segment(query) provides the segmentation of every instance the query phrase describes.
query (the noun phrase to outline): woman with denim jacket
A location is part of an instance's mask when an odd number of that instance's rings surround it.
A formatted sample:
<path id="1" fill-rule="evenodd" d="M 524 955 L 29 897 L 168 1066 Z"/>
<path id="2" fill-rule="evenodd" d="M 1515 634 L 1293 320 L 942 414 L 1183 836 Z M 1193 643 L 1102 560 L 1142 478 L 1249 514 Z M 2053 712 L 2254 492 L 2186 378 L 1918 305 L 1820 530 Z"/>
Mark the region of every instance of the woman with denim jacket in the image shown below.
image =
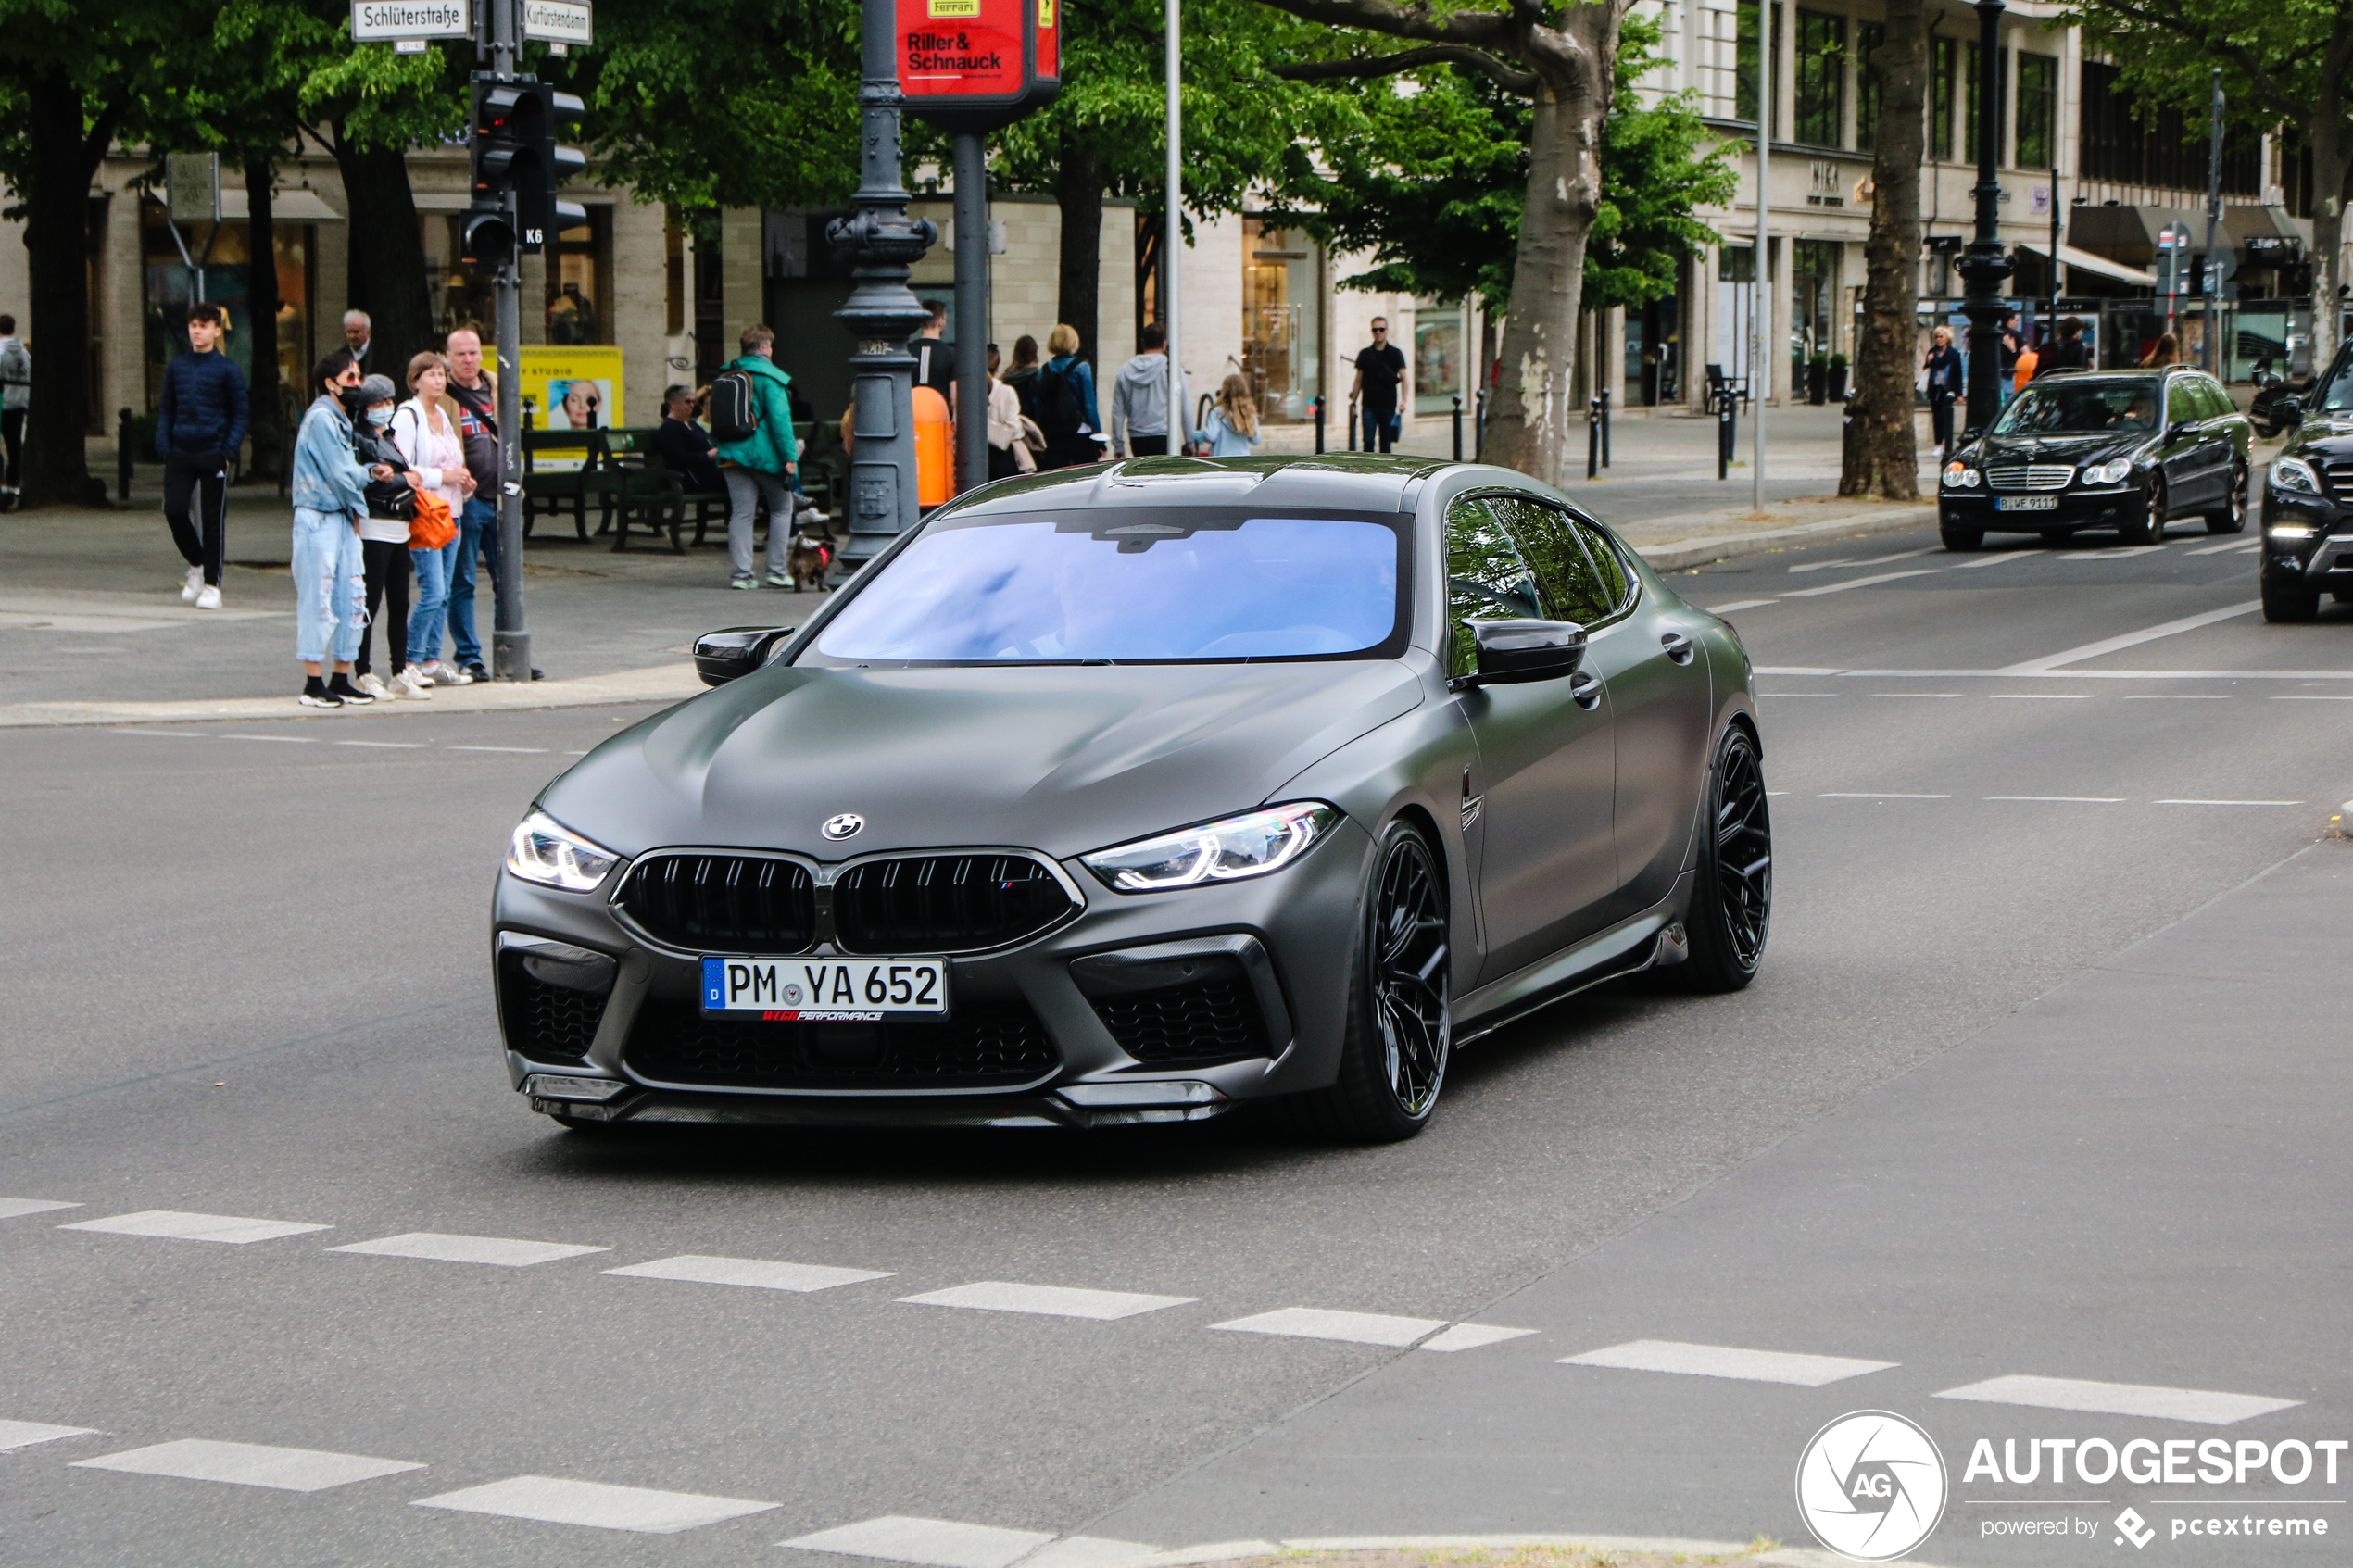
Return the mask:
<path id="1" fill-rule="evenodd" d="M 363 563 L 359 527 L 367 513 L 365 486 L 370 478 L 389 479 L 396 473 L 388 463 L 364 468 L 354 455 L 352 420 L 342 396 L 361 383 L 358 361 L 346 348 L 331 352 L 313 368 L 313 385 L 318 395 L 303 418 L 296 439 L 291 489 L 294 509 L 291 564 L 296 596 L 297 653 L 307 674 L 299 703 L 316 709 L 367 705 L 374 699 L 352 685 L 350 675 L 360 627 Z M 322 679 L 321 665 L 333 659 L 333 680 Z"/>

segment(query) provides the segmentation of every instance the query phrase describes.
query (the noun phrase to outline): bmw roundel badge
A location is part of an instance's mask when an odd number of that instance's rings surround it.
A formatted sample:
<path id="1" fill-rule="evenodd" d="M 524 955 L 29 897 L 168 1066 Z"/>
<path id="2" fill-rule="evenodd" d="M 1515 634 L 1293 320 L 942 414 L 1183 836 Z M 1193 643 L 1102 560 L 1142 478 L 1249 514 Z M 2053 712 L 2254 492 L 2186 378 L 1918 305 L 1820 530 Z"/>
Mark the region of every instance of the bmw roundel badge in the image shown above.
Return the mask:
<path id="1" fill-rule="evenodd" d="M 822 833 L 826 840 L 837 841 L 845 840 L 858 834 L 864 825 L 864 819 L 856 813 L 845 812 L 831 817 L 823 824 Z"/>

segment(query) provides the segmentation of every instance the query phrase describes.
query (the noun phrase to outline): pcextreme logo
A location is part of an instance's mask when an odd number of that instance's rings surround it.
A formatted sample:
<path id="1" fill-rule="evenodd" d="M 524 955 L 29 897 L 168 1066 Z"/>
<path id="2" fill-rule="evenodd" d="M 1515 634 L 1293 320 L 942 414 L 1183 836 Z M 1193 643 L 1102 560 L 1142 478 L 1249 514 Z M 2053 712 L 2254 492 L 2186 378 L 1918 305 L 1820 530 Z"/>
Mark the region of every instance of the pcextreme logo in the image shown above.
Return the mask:
<path id="1" fill-rule="evenodd" d="M 1805 1447 L 1796 1470 L 1796 1502 L 1808 1527 L 1824 1547 L 1843 1556 L 1865 1562 L 1886 1562 L 1904 1557 L 1927 1539 L 1939 1524 L 1948 1499 L 1946 1465 L 1931 1437 L 1917 1424 L 1886 1411 L 1862 1411 L 1842 1416 L 1822 1427 Z"/>

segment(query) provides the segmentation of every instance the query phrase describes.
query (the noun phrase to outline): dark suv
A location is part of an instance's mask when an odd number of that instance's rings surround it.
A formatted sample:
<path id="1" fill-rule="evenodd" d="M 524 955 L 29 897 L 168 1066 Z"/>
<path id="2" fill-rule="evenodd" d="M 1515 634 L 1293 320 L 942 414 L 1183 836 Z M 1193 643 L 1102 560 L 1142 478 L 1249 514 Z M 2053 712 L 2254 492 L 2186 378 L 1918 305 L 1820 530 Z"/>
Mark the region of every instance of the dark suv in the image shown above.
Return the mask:
<path id="1" fill-rule="evenodd" d="M 2346 509 L 2353 501 L 2353 344 L 2340 350 L 2324 375 L 2317 376 L 2286 418 L 2296 426 L 2280 454 L 2271 460 L 2262 499 L 2261 602 L 2267 621 L 2309 621 L 2315 618 L 2323 591 L 2343 602 L 2353 601 L 2353 549 Z"/>
<path id="2" fill-rule="evenodd" d="M 1944 545 L 1954 550 L 1977 550 L 1988 532 L 2036 533 L 2057 545 L 2076 530 L 2113 528 L 2125 544 L 2145 545 L 2161 537 L 2168 522 L 2196 517 L 2215 533 L 2238 533 L 2245 525 L 2252 426 L 2213 378 L 2184 367 L 2159 370 L 2057 373 L 2036 380 L 2008 404 L 1984 434 L 1951 454 L 1939 481 L 1939 521 Z"/>

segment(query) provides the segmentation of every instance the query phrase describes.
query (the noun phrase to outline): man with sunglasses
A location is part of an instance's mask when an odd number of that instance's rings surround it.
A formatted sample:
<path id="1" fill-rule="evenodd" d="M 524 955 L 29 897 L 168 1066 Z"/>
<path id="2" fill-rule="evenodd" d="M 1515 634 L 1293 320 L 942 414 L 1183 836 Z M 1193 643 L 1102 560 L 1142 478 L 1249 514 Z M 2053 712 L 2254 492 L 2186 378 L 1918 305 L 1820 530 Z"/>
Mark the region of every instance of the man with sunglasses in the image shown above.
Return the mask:
<path id="1" fill-rule="evenodd" d="M 1363 450 L 1390 453 L 1402 425 L 1401 408 L 1407 367 L 1403 353 L 1389 342 L 1387 319 L 1376 317 L 1370 324 L 1374 342 L 1355 358 L 1356 371 L 1349 400 L 1362 416 Z"/>

